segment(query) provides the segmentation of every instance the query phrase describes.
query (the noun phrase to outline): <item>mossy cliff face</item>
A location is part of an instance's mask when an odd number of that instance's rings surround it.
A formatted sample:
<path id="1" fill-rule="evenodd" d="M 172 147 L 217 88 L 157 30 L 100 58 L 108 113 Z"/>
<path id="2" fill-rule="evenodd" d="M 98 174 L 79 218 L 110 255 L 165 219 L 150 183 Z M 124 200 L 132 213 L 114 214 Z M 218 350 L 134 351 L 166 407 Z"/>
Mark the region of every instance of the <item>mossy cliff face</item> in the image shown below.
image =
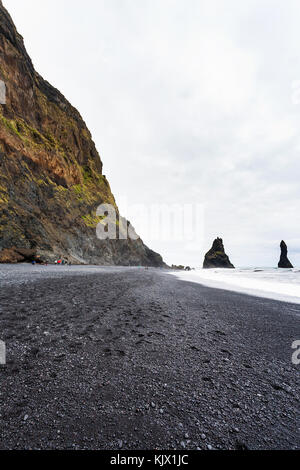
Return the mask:
<path id="1" fill-rule="evenodd" d="M 144 246 L 141 240 L 101 241 L 97 239 L 95 227 L 99 221 L 96 216 L 96 208 L 103 203 L 116 204 L 106 177 L 102 173 L 102 163 L 89 131 L 77 110 L 71 106 L 61 93 L 44 80 L 34 69 L 32 62 L 25 49 L 22 38 L 18 33 L 8 13 L 0 1 L 0 79 L 6 83 L 6 105 L 0 105 L 0 255 L 7 262 L 12 248 L 33 250 L 42 258 L 51 261 L 58 257 L 63 257 L 73 262 L 126 265 L 164 265 L 161 257 Z"/>

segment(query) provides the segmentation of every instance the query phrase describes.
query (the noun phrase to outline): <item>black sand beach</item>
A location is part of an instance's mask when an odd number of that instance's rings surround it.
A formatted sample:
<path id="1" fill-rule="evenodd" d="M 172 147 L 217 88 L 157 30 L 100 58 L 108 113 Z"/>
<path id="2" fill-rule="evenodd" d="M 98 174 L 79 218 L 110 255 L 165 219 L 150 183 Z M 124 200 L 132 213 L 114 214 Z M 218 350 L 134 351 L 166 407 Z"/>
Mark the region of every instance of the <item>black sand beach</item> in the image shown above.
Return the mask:
<path id="1" fill-rule="evenodd" d="M 25 266 L 0 266 L 0 339 L 6 342 L 8 364 L 0 367 L 0 449 L 296 449 L 300 448 L 299 425 L 299 366 L 292 365 L 292 342 L 300 338 L 300 306 L 213 289 L 181 281 L 162 270 L 135 268 L 35 267 Z"/>

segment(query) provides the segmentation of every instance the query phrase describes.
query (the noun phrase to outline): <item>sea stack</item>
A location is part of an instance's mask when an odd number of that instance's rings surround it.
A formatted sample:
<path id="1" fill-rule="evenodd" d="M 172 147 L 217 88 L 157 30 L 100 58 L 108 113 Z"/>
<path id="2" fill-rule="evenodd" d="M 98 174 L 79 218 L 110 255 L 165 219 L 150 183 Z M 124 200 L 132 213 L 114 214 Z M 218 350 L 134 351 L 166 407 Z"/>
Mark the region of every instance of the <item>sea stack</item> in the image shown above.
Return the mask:
<path id="1" fill-rule="evenodd" d="M 226 255 L 222 239 L 217 237 L 214 241 L 211 249 L 205 256 L 203 267 L 204 269 L 217 268 L 227 268 L 234 269 L 233 265 L 230 261 L 229 257 Z"/>
<path id="2" fill-rule="evenodd" d="M 280 262 L 279 260 L 278 267 L 281 268 L 293 268 L 293 266 L 289 260 L 287 256 L 288 252 L 287 246 L 285 242 L 283 241 L 281 241 L 280 247 L 281 251 Z"/>

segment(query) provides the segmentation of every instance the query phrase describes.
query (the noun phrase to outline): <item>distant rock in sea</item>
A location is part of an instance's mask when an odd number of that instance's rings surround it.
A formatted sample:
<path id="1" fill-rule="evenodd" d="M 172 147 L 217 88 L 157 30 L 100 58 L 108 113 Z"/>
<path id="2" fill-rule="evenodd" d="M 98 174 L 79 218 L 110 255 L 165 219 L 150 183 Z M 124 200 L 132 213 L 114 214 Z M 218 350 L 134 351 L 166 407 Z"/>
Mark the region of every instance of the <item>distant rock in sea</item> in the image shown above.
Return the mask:
<path id="1" fill-rule="evenodd" d="M 278 267 L 281 268 L 293 268 L 293 266 L 289 260 L 287 256 L 288 252 L 287 246 L 285 242 L 283 241 L 282 240 L 280 245 L 281 251 L 281 253 L 280 260 L 278 264 Z"/>
<path id="2" fill-rule="evenodd" d="M 203 267 L 204 269 L 215 268 L 229 268 L 234 269 L 233 265 L 230 261 L 229 257 L 226 255 L 222 239 L 217 237 L 214 241 L 211 249 L 205 256 Z"/>

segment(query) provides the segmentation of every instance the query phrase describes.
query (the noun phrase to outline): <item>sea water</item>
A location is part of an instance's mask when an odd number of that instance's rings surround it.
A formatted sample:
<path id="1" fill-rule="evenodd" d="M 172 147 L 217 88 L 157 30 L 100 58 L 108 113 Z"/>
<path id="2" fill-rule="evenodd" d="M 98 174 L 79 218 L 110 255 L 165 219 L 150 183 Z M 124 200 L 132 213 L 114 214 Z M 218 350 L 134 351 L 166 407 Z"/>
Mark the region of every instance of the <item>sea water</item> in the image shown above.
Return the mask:
<path id="1" fill-rule="evenodd" d="M 175 272 L 174 274 L 180 278 L 187 281 L 196 282 L 206 286 L 216 288 L 234 291 L 267 298 L 296 303 L 300 304 L 300 268 L 289 269 L 269 268 L 248 268 L 226 269 L 199 269 L 189 272 Z"/>

